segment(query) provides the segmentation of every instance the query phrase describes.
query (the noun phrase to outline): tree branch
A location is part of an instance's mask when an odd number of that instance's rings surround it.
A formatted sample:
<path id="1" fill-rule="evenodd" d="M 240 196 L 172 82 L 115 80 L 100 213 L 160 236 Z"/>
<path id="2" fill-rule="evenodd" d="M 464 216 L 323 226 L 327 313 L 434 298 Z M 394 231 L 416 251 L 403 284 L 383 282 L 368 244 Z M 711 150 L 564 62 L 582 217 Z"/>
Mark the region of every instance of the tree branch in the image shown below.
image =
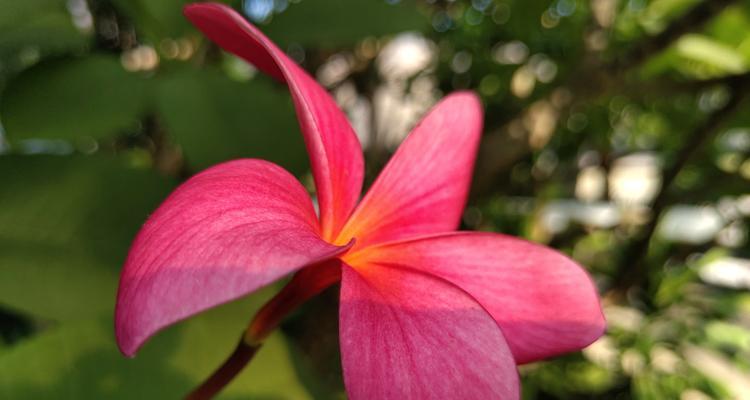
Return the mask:
<path id="1" fill-rule="evenodd" d="M 706 0 L 685 13 L 659 34 L 644 39 L 611 64 L 604 63 L 597 55 L 591 53 L 583 55 L 579 68 L 572 68 L 575 73 L 560 87 L 568 91 L 573 101 L 569 101 L 564 109 L 557 110 L 560 115 L 564 115 L 567 109 L 583 100 L 599 96 L 608 91 L 617 90 L 623 87 L 627 88 L 623 75 L 628 70 L 638 66 L 652 56 L 664 50 L 680 37 L 686 33 L 698 30 L 728 6 L 738 0 Z M 530 152 L 531 148 L 528 143 L 529 130 L 524 127 L 524 120 L 529 118 L 530 112 L 535 102 L 522 111 L 517 118 L 502 126 L 490 131 L 482 140 L 472 197 L 480 197 L 492 191 L 497 178 Z M 712 82 L 702 83 L 694 85 L 704 87 Z M 547 99 L 539 100 L 550 102 L 555 91 Z"/>
<path id="2" fill-rule="evenodd" d="M 672 163 L 664 172 L 662 187 L 654 199 L 651 211 L 651 217 L 640 235 L 630 243 L 620 258 L 614 285 L 607 296 L 616 301 L 621 300 L 630 288 L 643 284 L 647 277 L 647 260 L 648 250 L 660 216 L 668 204 L 667 195 L 676 178 L 695 153 L 707 142 L 714 137 L 723 123 L 733 115 L 745 97 L 747 89 L 750 88 L 750 74 L 726 78 L 726 83 L 730 90 L 730 95 L 726 104 L 713 113 L 700 125 L 695 128 L 687 137 L 685 143 L 677 152 Z"/>

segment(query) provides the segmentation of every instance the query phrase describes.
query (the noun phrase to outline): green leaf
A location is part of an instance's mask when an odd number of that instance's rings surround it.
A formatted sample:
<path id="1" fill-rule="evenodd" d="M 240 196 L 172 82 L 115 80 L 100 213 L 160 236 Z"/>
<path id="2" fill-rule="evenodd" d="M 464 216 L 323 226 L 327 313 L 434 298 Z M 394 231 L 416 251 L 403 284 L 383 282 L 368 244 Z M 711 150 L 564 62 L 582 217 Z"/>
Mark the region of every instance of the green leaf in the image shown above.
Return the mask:
<path id="1" fill-rule="evenodd" d="M 367 36 L 379 36 L 411 30 L 424 30 L 429 26 L 428 19 L 420 13 L 414 1 L 402 1 L 396 4 L 390 4 L 383 0 L 304 0 L 296 4 L 290 4 L 286 10 L 274 17 L 270 24 L 261 29 L 278 44 L 283 45 L 294 43 L 326 48 L 353 44 Z"/>
<path id="2" fill-rule="evenodd" d="M 162 0 L 158 1 L 138 0 L 113 0 L 117 7 L 129 17 L 136 22 L 140 33 L 144 34 L 148 40 L 155 44 L 162 38 L 174 38 L 182 35 L 190 29 L 190 25 L 182 13 L 183 5 L 193 2 L 188 0 Z"/>
<path id="3" fill-rule="evenodd" d="M 743 56 L 732 47 L 705 36 L 693 34 L 683 36 L 676 44 L 678 53 L 685 58 L 701 62 L 712 66 L 723 72 L 736 74 L 743 73 L 748 69 L 747 63 Z"/>
<path id="4" fill-rule="evenodd" d="M 152 338 L 133 359 L 126 359 L 116 348 L 111 320 L 96 320 L 65 324 L 24 342 L 0 355 L 0 398 L 23 400 L 44 398 L 67 399 L 157 399 L 176 398 L 187 393 L 208 376 L 231 352 L 250 317 L 270 294 L 267 290 L 247 299 L 216 308 L 168 329 Z M 298 381 L 289 352 L 281 335 L 276 334 L 270 337 L 247 368 L 222 392 L 219 398 L 228 399 L 252 398 L 265 399 L 310 399 L 309 395 Z"/>
<path id="5" fill-rule="evenodd" d="M 718 347 L 726 347 L 736 351 L 750 351 L 750 329 L 738 324 L 734 324 L 719 320 L 706 323 L 705 329 L 708 342 Z"/>
<path id="6" fill-rule="evenodd" d="M 113 136 L 123 130 L 135 127 L 139 116 L 144 112 L 144 79 L 124 70 L 117 58 L 103 55 L 94 55 L 79 59 L 66 59 L 40 64 L 25 71 L 11 82 L 3 94 L 0 103 L 0 115 L 8 135 L 13 140 L 31 138 L 47 138 L 74 139 L 84 137 L 100 138 Z"/>
<path id="7" fill-rule="evenodd" d="M 691 79 L 707 79 L 745 73 L 750 67 L 750 61 L 740 50 L 728 44 L 714 39 L 708 36 L 696 34 L 686 34 L 678 40 L 676 44 L 661 54 L 650 59 L 642 69 L 643 79 L 652 79 L 669 72 L 676 71 Z"/>
<path id="8" fill-rule="evenodd" d="M 83 48 L 88 40 L 73 24 L 71 16 L 67 11 L 65 1 L 61 0 L 0 0 L 0 55 L 0 61 L 20 51 L 26 50 L 43 54 L 64 52 Z"/>
<path id="9" fill-rule="evenodd" d="M 244 83 L 232 81 L 217 70 L 206 69 L 202 70 L 184 70 L 165 77 L 160 86 L 157 100 L 159 113 L 169 134 L 182 146 L 190 165 L 201 168 L 226 160 L 243 157 L 262 158 L 279 164 L 291 171 L 299 173 L 307 167 L 305 149 L 289 95 L 285 88 L 265 80 L 254 80 Z"/>
<path id="10" fill-rule="evenodd" d="M 57 320 L 79 319 L 111 312 L 113 305 L 118 273 L 130 243 L 147 216 L 166 195 L 172 184 L 151 172 L 129 168 L 118 159 L 95 156 L 56 157 L 52 156 L 0 156 L 0 272 L 0 303 L 37 316 Z"/>
<path id="11" fill-rule="evenodd" d="M 274 16 L 270 23 L 260 28 L 281 45 L 296 43 L 326 47 L 332 47 L 353 44 L 367 36 L 379 36 L 409 30 L 423 30 L 429 26 L 428 19 L 418 11 L 415 0 L 402 1 L 397 4 L 389 4 L 384 0 L 305 0 L 289 5 L 287 9 Z M 119 8 L 138 23 L 140 31 L 153 43 L 163 38 L 173 38 L 182 36 L 190 30 L 190 25 L 182 14 L 182 6 L 194 1 L 182 0 L 148 1 L 144 0 L 114 0 Z M 219 1 L 238 5 L 239 1 Z"/>

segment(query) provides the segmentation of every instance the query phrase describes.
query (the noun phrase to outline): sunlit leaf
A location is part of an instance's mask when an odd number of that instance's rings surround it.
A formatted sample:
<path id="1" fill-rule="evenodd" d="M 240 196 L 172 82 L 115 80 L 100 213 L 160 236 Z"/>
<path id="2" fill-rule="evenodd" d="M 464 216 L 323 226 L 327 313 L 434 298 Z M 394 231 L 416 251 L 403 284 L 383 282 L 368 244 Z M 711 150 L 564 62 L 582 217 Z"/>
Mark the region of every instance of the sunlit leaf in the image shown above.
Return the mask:
<path id="1" fill-rule="evenodd" d="M 711 65 L 725 72 L 737 74 L 745 72 L 748 67 L 746 60 L 736 50 L 729 46 L 701 35 L 687 35 L 678 41 L 676 45 L 678 53 L 683 57 Z"/>
<path id="2" fill-rule="evenodd" d="M 750 351 L 750 329 L 743 326 L 722 321 L 711 321 L 706 326 L 706 333 L 708 341 L 715 345 L 733 349 L 733 350 Z"/>

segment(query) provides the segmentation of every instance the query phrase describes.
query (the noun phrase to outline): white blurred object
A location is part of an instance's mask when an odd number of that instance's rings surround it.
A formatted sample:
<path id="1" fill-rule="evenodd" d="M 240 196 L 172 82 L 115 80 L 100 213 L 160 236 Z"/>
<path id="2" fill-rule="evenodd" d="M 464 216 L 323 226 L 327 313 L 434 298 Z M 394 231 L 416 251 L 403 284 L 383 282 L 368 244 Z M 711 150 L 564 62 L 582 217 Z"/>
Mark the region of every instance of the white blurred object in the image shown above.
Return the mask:
<path id="1" fill-rule="evenodd" d="M 725 247 L 736 248 L 743 246 L 747 241 L 747 227 L 742 221 L 734 221 L 727 225 L 717 234 L 716 239 L 717 243 Z"/>
<path id="2" fill-rule="evenodd" d="M 153 47 L 146 45 L 139 45 L 139 46 L 122 53 L 121 58 L 121 63 L 125 69 L 132 72 L 135 71 L 146 71 L 155 69 L 159 64 L 159 55 Z"/>
<path id="3" fill-rule="evenodd" d="M 529 48 L 521 41 L 516 40 L 505 43 L 499 43 L 495 45 L 492 51 L 492 54 L 494 61 L 500 64 L 510 65 L 523 63 L 527 58 L 529 54 Z"/>
<path id="4" fill-rule="evenodd" d="M 388 149 L 395 149 L 403 140 L 410 130 L 438 98 L 436 80 L 429 74 L 436 60 L 437 52 L 435 44 L 417 33 L 406 32 L 398 35 L 386 44 L 376 59 L 376 66 L 384 81 L 375 91 L 372 102 L 373 112 L 372 118 L 376 143 Z"/>
<path id="5" fill-rule="evenodd" d="M 376 62 L 377 67 L 382 76 L 387 80 L 402 80 L 407 79 L 426 69 L 434 63 L 436 52 L 434 44 L 430 41 L 419 34 L 411 32 L 407 32 L 397 35 L 395 38 L 388 42 L 377 57 Z"/>
<path id="6" fill-rule="evenodd" d="M 610 27 L 613 23 L 615 19 L 617 12 L 617 7 L 618 5 L 616 0 L 592 0 L 590 6 L 595 19 L 598 24 L 602 27 L 606 28 Z"/>
<path id="7" fill-rule="evenodd" d="M 606 173 L 604 169 L 598 165 L 583 167 L 578 174 L 575 187 L 575 194 L 578 199 L 588 202 L 599 200 L 603 197 L 606 191 Z"/>
<path id="8" fill-rule="evenodd" d="M 536 54 L 529 59 L 529 65 L 532 69 L 537 80 L 543 83 L 549 83 L 556 77 L 558 68 L 556 63 L 544 54 Z"/>
<path id="9" fill-rule="evenodd" d="M 650 349 L 649 358 L 654 369 L 664 373 L 671 374 L 677 373 L 683 360 L 673 351 L 661 345 L 655 345 Z"/>
<path id="10" fill-rule="evenodd" d="M 609 305 L 604 307 L 605 318 L 609 326 L 632 332 L 636 332 L 642 329 L 645 324 L 645 315 L 639 310 L 631 307 L 621 306 Z"/>
<path id="11" fill-rule="evenodd" d="M 739 197 L 736 202 L 737 207 L 740 212 L 744 215 L 750 215 L 750 195 L 746 194 Z"/>
<path id="12" fill-rule="evenodd" d="M 396 148 L 408 133 L 410 127 L 416 118 L 416 111 L 409 98 L 403 95 L 403 90 L 396 85 L 382 85 L 376 89 L 373 98 L 373 103 L 375 110 L 375 115 L 376 137 L 378 142 L 382 144 L 387 148 Z"/>
<path id="13" fill-rule="evenodd" d="M 623 372 L 630 376 L 635 376 L 641 373 L 645 369 L 646 365 L 646 360 L 644 356 L 638 351 L 631 348 L 624 351 L 621 357 L 621 365 Z"/>
<path id="14" fill-rule="evenodd" d="M 612 339 L 608 336 L 604 335 L 583 350 L 584 357 L 596 364 L 609 370 L 614 370 L 619 362 L 619 353 L 616 345 Z"/>
<path id="15" fill-rule="evenodd" d="M 642 152 L 625 156 L 618 159 L 614 162 L 609 175 L 609 192 L 611 197 L 618 203 L 628 206 L 639 206 L 647 204 L 651 202 L 657 194 L 661 186 L 662 180 L 660 172 L 661 161 L 654 153 Z"/>
<path id="16" fill-rule="evenodd" d="M 525 98 L 531 95 L 535 87 L 536 79 L 533 69 L 527 65 L 523 65 L 515 71 L 511 78 L 510 89 L 512 94 L 519 98 Z"/>
<path id="17" fill-rule="evenodd" d="M 85 0 L 68 0 L 66 5 L 72 19 L 74 25 L 81 31 L 87 33 L 91 32 L 93 30 L 94 24 L 93 16 L 87 3 Z"/>
<path id="18" fill-rule="evenodd" d="M 702 392 L 694 389 L 688 389 L 683 391 L 680 396 L 680 400 L 713 400 L 713 398 Z"/>
<path id="19" fill-rule="evenodd" d="M 351 81 L 346 81 L 339 85 L 333 92 L 334 98 L 341 108 L 345 110 L 352 126 L 358 138 L 363 149 L 367 149 L 370 145 L 372 118 L 372 109 L 370 101 L 364 96 L 360 95 L 357 91 L 355 86 Z"/>
<path id="20" fill-rule="evenodd" d="M 621 216 L 620 212 L 614 204 L 605 202 L 584 203 L 574 200 L 560 200 L 551 202 L 545 206 L 541 213 L 541 222 L 548 231 L 554 234 L 562 232 L 569 226 L 570 222 L 575 222 L 598 228 L 610 228 L 615 226 L 620 222 Z"/>
<path id="21" fill-rule="evenodd" d="M 339 53 L 332 56 L 318 69 L 316 76 L 318 81 L 325 86 L 331 87 L 347 78 L 351 72 L 351 62 L 350 58 L 343 54 Z"/>
<path id="22" fill-rule="evenodd" d="M 721 383 L 724 388 L 728 390 L 732 399 L 741 400 L 750 400 L 750 373 L 745 372 L 736 367 L 732 361 L 721 354 L 715 351 L 700 347 L 691 345 L 686 345 L 683 351 L 684 356 L 690 365 L 697 370 L 711 379 Z"/>
<path id="23" fill-rule="evenodd" d="M 725 257 L 713 261 L 703 266 L 699 271 L 699 275 L 702 280 L 713 285 L 727 287 L 737 289 L 750 289 L 750 260 L 730 257 Z"/>
<path id="24" fill-rule="evenodd" d="M 674 242 L 680 242 L 692 244 L 701 244 L 712 240 L 716 235 L 725 225 L 725 221 L 714 206 L 696 206 L 678 205 L 668 209 L 659 224 L 658 232 L 661 237 Z"/>

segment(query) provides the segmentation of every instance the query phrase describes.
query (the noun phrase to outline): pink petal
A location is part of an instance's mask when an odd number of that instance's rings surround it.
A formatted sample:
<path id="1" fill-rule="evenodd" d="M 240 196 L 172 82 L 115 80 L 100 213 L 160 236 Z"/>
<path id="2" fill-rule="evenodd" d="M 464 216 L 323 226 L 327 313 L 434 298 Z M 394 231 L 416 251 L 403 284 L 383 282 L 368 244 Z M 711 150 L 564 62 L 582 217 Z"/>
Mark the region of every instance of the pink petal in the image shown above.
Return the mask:
<path id="1" fill-rule="evenodd" d="M 600 337 L 606 327 L 596 289 L 587 273 L 572 260 L 551 249 L 513 237 L 489 233 L 458 232 L 388 244 L 365 250 L 361 256 L 364 262 L 408 267 L 436 275 L 453 283 L 466 291 L 488 310 L 501 327 L 518 363 L 525 363 L 581 349 Z"/>
<path id="2" fill-rule="evenodd" d="M 115 318 L 117 341 L 123 353 L 130 356 L 154 333 L 165 326 L 211 307 L 240 297 L 307 265 L 336 256 L 347 249 L 331 245 L 320 239 L 318 223 L 309 196 L 292 175 L 272 163 L 260 160 L 238 160 L 215 166 L 191 178 L 172 193 L 148 220 L 135 239 L 121 275 Z"/>
<path id="3" fill-rule="evenodd" d="M 360 144 L 345 116 L 328 93 L 312 78 L 290 59 L 255 27 L 250 24 L 229 6 L 213 3 L 201 3 L 186 6 L 184 10 L 186 16 L 207 36 L 224 49 L 246 60 L 278 80 L 286 82 L 291 92 L 310 158 L 321 210 L 321 224 L 324 238 L 331 239 L 336 235 L 356 204 L 361 191 L 363 175 L 363 157 Z"/>
<path id="4" fill-rule="evenodd" d="M 417 271 L 371 265 L 359 265 L 353 268 L 343 264 L 342 273 L 340 315 L 340 337 L 344 378 L 349 398 L 353 400 L 366 399 L 519 399 L 519 382 L 512 355 L 497 324 L 480 305 L 464 292 L 446 281 Z"/>
<path id="5" fill-rule="evenodd" d="M 394 240 L 418 234 L 453 231 L 458 227 L 468 193 L 482 125 L 481 105 L 475 95 L 467 92 L 459 92 L 446 97 L 422 120 L 402 144 L 375 182 L 342 231 L 336 243 L 344 243 L 353 237 L 357 237 L 357 246 L 361 247 L 378 242 Z"/>

